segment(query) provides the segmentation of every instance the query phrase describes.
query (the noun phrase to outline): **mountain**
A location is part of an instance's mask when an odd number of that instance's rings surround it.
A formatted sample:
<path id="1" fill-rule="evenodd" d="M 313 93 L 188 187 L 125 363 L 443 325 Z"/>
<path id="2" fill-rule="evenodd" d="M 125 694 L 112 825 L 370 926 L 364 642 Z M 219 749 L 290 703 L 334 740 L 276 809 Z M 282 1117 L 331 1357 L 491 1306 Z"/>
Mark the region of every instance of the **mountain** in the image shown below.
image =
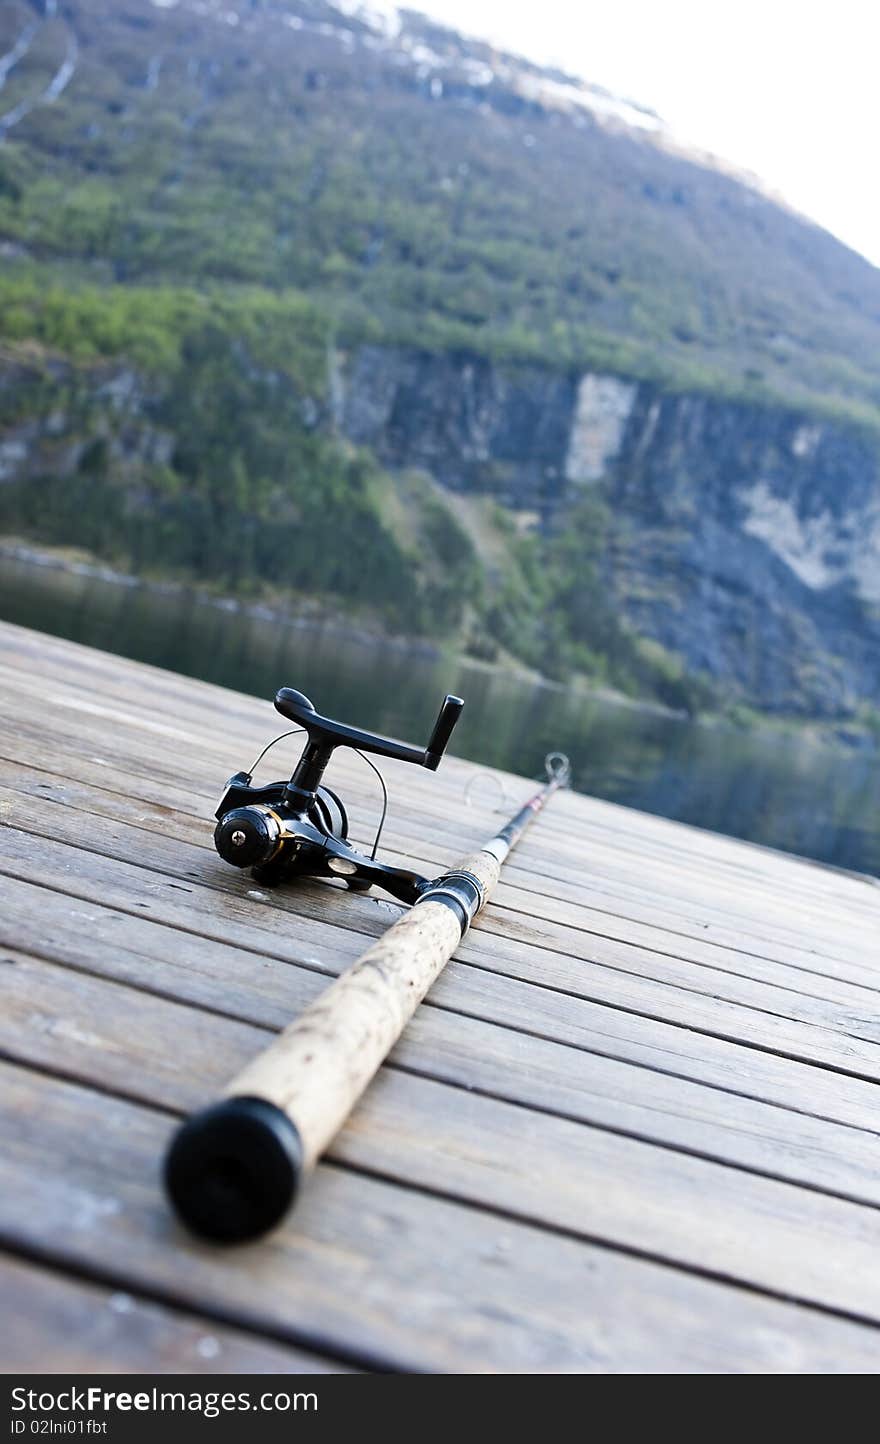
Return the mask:
<path id="1" fill-rule="evenodd" d="M 450 636 L 484 657 L 505 649 L 558 676 L 575 669 L 689 708 L 732 699 L 781 712 L 843 717 L 880 703 L 880 272 L 824 232 L 708 158 L 688 153 L 650 112 L 559 72 L 543 70 L 414 15 L 311 0 L 39 0 L 10 0 L 0 12 L 0 425 L 0 524 L 8 531 L 79 544 L 142 571 L 194 575 L 237 590 L 286 589 L 379 610 L 391 626 Z"/>

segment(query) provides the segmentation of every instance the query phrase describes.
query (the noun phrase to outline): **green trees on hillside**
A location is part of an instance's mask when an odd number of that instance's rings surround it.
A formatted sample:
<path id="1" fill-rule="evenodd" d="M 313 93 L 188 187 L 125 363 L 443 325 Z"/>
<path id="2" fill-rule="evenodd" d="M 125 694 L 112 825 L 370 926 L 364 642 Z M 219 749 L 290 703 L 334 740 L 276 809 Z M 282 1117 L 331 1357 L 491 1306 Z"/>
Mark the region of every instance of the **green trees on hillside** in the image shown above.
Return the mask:
<path id="1" fill-rule="evenodd" d="M 871 269 L 835 241 L 731 179 L 573 111 L 528 101 L 503 67 L 480 85 L 471 76 L 495 58 L 479 46 L 443 38 L 403 11 L 405 45 L 362 44 L 364 19 L 349 15 L 347 41 L 320 24 L 322 0 L 299 6 L 310 23 L 291 29 L 289 6 L 240 6 L 233 26 L 190 7 L 157 7 L 148 0 L 68 0 L 62 10 L 79 37 L 77 76 L 55 105 L 36 107 L 0 146 L 0 347 L 11 381 L 0 389 L 0 421 L 25 438 L 55 417 L 39 470 L 0 485 L 0 527 L 87 548 L 130 570 L 194 578 L 239 595 L 290 592 L 375 611 L 394 629 L 449 638 L 488 658 L 505 649 L 558 678 L 576 671 L 692 709 L 705 701 L 702 684 L 623 627 L 607 602 L 606 514 L 596 496 L 582 497 L 546 535 L 524 536 L 496 517 L 487 550 L 439 490 L 383 475 L 374 460 L 334 436 L 327 353 L 367 340 L 536 364 L 569 373 L 588 368 L 652 380 L 660 387 L 790 402 L 857 421 L 880 438 L 880 288 Z M 3 92 L 48 83 L 55 59 L 35 44 Z M 423 45 L 442 44 L 449 60 L 439 92 L 414 58 Z M 134 394 L 113 399 L 114 375 L 128 369 Z"/>
<path id="2" fill-rule="evenodd" d="M 0 282 L 0 334 L 19 373 L 14 384 L 0 389 L 0 407 L 7 423 L 33 423 L 54 413 L 59 419 L 58 467 L 0 486 L 0 527 L 57 544 L 76 544 L 134 572 L 193 578 L 240 596 L 287 592 L 365 608 L 401 630 L 436 635 L 453 634 L 481 591 L 480 571 L 470 541 L 437 496 L 424 495 L 412 544 L 403 544 L 386 522 L 380 473 L 370 455 L 336 441 L 327 428 L 326 398 L 328 323 L 317 308 L 294 293 L 279 299 L 259 290 L 209 296 L 168 288 L 61 288 L 22 270 L 15 284 Z M 155 435 L 174 445 L 158 459 L 148 438 Z"/>
<path id="3" fill-rule="evenodd" d="M 59 417 L 58 466 L 0 486 L 0 528 L 55 544 L 81 546 L 126 570 L 147 575 L 189 578 L 238 596 L 306 596 L 365 610 L 401 632 L 456 641 L 489 658 L 501 648 L 558 679 L 578 671 L 630 691 L 646 691 L 678 705 L 690 705 L 689 684 L 655 656 L 649 659 L 610 610 L 602 577 L 605 511 L 595 493 L 583 497 L 548 536 L 522 537 L 497 513 L 496 543 L 505 560 L 497 575 L 487 575 L 469 535 L 435 486 L 383 477 L 370 455 L 336 440 L 328 421 L 327 350 L 333 329 L 319 307 L 293 292 L 280 298 L 254 288 L 222 294 L 163 287 L 63 287 L 34 268 L 0 280 L 0 332 L 20 374 L 15 385 L 0 389 L 0 408 L 7 423 L 27 425 L 52 413 Z M 166 438 L 157 457 L 151 436 Z M 394 518 L 402 504 L 407 520 L 403 527 Z"/>

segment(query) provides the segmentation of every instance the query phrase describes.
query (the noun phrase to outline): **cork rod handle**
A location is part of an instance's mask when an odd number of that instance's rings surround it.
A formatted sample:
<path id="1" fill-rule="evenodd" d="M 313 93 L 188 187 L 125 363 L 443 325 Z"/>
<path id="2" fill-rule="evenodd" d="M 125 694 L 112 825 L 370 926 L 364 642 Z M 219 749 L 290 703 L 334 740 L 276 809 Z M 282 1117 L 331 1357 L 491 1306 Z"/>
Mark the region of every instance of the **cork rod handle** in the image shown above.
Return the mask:
<path id="1" fill-rule="evenodd" d="M 303 1172 L 311 1168 L 332 1141 L 461 940 L 463 924 L 455 908 L 429 898 L 410 909 L 228 1085 L 220 1102 L 189 1119 L 175 1137 L 166 1162 L 166 1184 L 178 1212 L 194 1231 L 219 1241 L 236 1241 L 262 1234 L 280 1220 L 294 1199 Z M 482 850 L 462 860 L 451 873 L 466 873 L 480 885 L 482 907 L 498 880 L 500 861 Z"/>

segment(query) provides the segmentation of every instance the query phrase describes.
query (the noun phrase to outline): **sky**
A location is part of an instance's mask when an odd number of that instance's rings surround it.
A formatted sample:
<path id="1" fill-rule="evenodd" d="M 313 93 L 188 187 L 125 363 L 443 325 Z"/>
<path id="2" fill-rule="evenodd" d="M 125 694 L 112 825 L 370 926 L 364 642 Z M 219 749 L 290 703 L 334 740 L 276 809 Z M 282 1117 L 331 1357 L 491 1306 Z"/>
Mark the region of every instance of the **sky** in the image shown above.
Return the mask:
<path id="1" fill-rule="evenodd" d="M 775 193 L 880 266 L 880 210 L 878 148 L 880 7 L 875 0 L 739 0 L 734 4 L 710 0 L 474 0 L 406 0 L 410 7 L 538 62 L 558 66 L 657 111 L 679 137 L 759 176 Z"/>

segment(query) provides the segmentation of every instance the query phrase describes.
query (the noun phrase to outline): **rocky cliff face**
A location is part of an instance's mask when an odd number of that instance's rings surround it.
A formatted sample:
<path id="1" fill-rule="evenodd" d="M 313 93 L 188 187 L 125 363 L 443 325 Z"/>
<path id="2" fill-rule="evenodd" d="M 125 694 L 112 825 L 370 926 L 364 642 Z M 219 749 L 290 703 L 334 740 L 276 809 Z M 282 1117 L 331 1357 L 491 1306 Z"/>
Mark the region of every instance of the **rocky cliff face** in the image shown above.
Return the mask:
<path id="1" fill-rule="evenodd" d="M 565 527 L 570 504 L 590 488 L 603 498 L 608 518 L 601 560 L 608 592 L 630 627 L 680 657 L 686 669 L 718 683 L 718 692 L 771 711 L 826 717 L 850 716 L 863 701 L 880 705 L 880 464 L 874 442 L 856 429 L 761 405 L 664 392 L 651 384 L 603 374 L 565 375 L 531 366 L 502 366 L 468 355 L 363 346 L 333 360 L 327 401 L 305 398 L 312 428 L 335 431 L 372 451 L 388 469 L 423 469 L 451 491 L 489 492 L 533 528 Z M 88 486 L 116 478 L 127 508 L 150 520 L 157 470 L 172 471 L 187 442 L 186 425 L 129 365 L 106 362 L 85 369 L 45 360 L 40 367 L 0 364 L 0 487 Z"/>
<path id="2" fill-rule="evenodd" d="M 561 376 L 530 367 L 502 367 L 471 357 L 364 346 L 346 360 L 335 385 L 336 424 L 352 440 L 371 447 L 389 467 L 423 467 L 450 489 L 491 491 L 505 504 L 545 525 L 563 518 L 566 504 L 584 487 L 599 487 L 611 514 L 604 561 L 607 581 L 621 611 L 634 628 L 680 656 L 689 670 L 705 674 L 751 703 L 768 710 L 825 716 L 848 715 L 864 700 L 880 702 L 880 463 L 873 441 L 855 429 L 764 406 L 662 392 L 650 384 L 604 375 Z"/>
<path id="3" fill-rule="evenodd" d="M 41 477 L 68 478 L 92 466 L 97 447 L 101 447 L 103 468 L 115 468 L 129 481 L 145 467 L 168 465 L 174 449 L 175 435 L 153 420 L 157 397 L 155 388 L 147 385 L 137 371 L 125 363 L 104 362 L 80 369 L 61 359 L 40 358 L 39 365 L 0 357 L 0 484 L 25 481 L 38 485 Z"/>
<path id="4" fill-rule="evenodd" d="M 744 697 L 767 709 L 831 716 L 852 711 L 861 699 L 880 698 L 880 470 L 873 446 L 855 432 L 767 409 L 689 397 L 661 398 L 640 390 L 605 482 L 614 518 L 608 577 L 634 626 L 679 653 L 689 668 L 732 683 Z"/>

